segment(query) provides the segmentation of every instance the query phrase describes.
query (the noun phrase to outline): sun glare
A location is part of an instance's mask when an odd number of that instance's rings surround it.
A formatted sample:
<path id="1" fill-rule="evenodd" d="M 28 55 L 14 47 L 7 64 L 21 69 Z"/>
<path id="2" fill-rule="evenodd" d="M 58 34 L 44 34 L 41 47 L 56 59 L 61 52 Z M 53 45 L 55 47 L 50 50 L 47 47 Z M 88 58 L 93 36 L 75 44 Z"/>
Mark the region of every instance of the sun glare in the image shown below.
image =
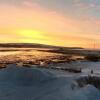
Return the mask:
<path id="1" fill-rule="evenodd" d="M 18 34 L 24 38 L 20 40 L 23 42 L 26 42 L 31 43 L 29 42 L 36 43 L 34 42 L 40 43 L 44 42 L 42 41 L 48 39 L 48 38 L 43 32 L 36 30 L 25 29 L 23 29 L 25 30 L 17 30 L 17 34 Z"/>
<path id="2" fill-rule="evenodd" d="M 18 33 L 23 36 L 25 37 L 32 38 L 44 38 L 43 33 L 41 31 L 33 30 L 18 30 Z"/>

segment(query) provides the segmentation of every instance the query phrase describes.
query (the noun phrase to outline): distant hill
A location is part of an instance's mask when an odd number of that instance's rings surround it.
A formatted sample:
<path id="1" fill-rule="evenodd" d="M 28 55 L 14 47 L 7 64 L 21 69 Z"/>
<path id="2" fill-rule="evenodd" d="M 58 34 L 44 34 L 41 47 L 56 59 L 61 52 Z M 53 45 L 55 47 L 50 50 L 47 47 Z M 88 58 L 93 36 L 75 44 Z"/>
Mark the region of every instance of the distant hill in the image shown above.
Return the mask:
<path id="1" fill-rule="evenodd" d="M 61 49 L 82 49 L 84 48 L 78 47 L 65 47 L 59 46 L 47 45 L 43 44 L 31 43 L 0 43 L 0 47 L 4 47 L 13 48 L 11 47 L 18 48 L 48 48 Z"/>

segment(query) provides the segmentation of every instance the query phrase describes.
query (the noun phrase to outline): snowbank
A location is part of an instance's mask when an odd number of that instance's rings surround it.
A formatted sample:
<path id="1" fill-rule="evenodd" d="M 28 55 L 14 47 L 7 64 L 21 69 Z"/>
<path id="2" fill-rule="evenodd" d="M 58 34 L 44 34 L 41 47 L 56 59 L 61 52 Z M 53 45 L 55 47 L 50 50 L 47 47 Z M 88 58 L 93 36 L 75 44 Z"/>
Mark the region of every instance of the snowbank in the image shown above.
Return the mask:
<path id="1" fill-rule="evenodd" d="M 26 85 L 30 86 L 28 85 L 34 85 L 38 83 L 42 83 L 41 82 L 49 80 L 53 78 L 53 74 L 49 73 L 51 72 L 44 71 L 40 69 L 34 68 L 28 68 L 20 67 L 16 67 L 16 65 L 11 65 L 7 67 L 7 68 L 0 71 L 0 81 L 5 82 L 7 82 L 7 85 L 9 83 L 15 85 L 24 85 L 22 86 Z"/>
<path id="2" fill-rule="evenodd" d="M 72 89 L 72 84 L 75 80 L 74 75 L 73 77 L 71 76 L 56 76 L 56 72 L 55 74 L 52 74 L 52 72 L 45 69 L 33 68 L 16 67 L 16 65 L 12 65 L 8 67 L 8 68 L 0 70 L 0 100 L 99 100 L 100 98 L 100 91 L 98 89 L 91 85 L 88 85 L 82 88 L 80 88 Z"/>

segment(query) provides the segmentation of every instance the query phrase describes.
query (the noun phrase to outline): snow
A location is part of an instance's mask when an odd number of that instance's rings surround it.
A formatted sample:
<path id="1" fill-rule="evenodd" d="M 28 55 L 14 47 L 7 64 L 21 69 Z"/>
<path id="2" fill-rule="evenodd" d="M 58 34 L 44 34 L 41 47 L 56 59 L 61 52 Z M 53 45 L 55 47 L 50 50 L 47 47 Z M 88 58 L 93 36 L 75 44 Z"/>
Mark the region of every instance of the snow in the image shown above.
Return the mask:
<path id="1" fill-rule="evenodd" d="M 67 68 L 65 67 L 76 68 L 81 68 L 84 75 L 85 74 L 90 74 L 92 69 L 94 73 L 95 74 L 99 74 L 100 76 L 100 62 L 96 62 L 86 61 L 74 61 L 76 62 L 67 63 L 55 65 L 54 68 L 55 66 L 58 67 L 62 67 Z M 71 74 L 72 74 L 72 73 L 71 72 Z"/>
<path id="2" fill-rule="evenodd" d="M 38 68 L 31 68 L 17 67 L 14 64 L 9 66 L 5 69 L 0 70 L 0 100 L 100 100 L 100 90 L 91 85 L 86 85 L 85 87 L 81 88 L 78 87 L 78 86 L 74 89 L 72 88 L 72 84 L 74 83 L 76 78 L 81 77 L 81 74 L 80 77 L 77 73 L 77 75 L 69 75 L 64 73 L 62 76 L 63 72 L 51 70 Z"/>

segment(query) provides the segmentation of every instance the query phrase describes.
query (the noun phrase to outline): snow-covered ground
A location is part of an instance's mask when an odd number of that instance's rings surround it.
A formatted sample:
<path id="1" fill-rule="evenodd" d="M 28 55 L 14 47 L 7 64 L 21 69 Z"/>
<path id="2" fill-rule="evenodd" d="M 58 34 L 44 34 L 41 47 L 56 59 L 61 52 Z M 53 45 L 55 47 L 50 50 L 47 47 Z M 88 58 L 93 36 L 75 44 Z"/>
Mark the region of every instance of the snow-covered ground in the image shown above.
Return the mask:
<path id="1" fill-rule="evenodd" d="M 87 75 L 91 74 L 91 70 L 93 70 L 93 73 L 97 75 L 100 75 L 100 62 L 96 62 L 84 61 L 76 61 L 69 63 L 67 63 L 57 64 L 53 66 L 56 67 L 61 68 L 59 67 L 68 68 L 66 67 L 71 68 L 77 68 L 75 69 L 80 68 L 81 68 L 82 72 L 81 74 L 87 74 L 85 75 L 89 74 Z M 70 74 L 72 75 L 72 73 L 67 73 Z"/>
<path id="2" fill-rule="evenodd" d="M 76 83 L 75 80 L 77 78 L 82 76 L 80 75 L 88 75 L 87 69 L 88 70 L 93 69 L 99 70 L 100 72 L 99 64 L 100 66 L 100 62 L 92 63 L 94 62 L 78 62 L 76 63 L 75 63 L 71 66 L 78 66 L 83 68 L 83 72 L 79 74 L 74 74 L 62 71 L 58 71 L 50 69 L 45 69 L 37 68 L 31 67 L 33 68 L 16 67 L 14 64 L 9 66 L 5 69 L 0 70 L 0 100 L 100 100 L 100 90 L 91 85 L 87 85 L 82 88 L 80 88 L 76 85 L 73 83 Z M 66 64 L 64 64 L 64 66 L 69 66 Z M 74 89 L 73 87 L 74 84 Z"/>

